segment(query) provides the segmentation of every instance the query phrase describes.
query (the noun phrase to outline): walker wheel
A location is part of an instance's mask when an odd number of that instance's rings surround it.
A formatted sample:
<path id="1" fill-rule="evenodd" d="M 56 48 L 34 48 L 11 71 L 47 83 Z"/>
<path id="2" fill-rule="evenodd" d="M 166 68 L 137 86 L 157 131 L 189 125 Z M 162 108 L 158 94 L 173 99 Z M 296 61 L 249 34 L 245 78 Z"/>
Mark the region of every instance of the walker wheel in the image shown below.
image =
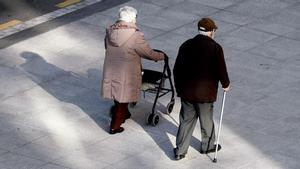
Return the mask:
<path id="1" fill-rule="evenodd" d="M 151 113 L 147 118 L 146 123 L 149 125 L 156 126 L 158 124 L 159 120 L 159 115 L 156 113 Z"/>
<path id="2" fill-rule="evenodd" d="M 147 113 L 146 119 L 146 123 L 147 125 L 151 124 L 153 116 L 153 114 L 151 113 Z"/>
<path id="3" fill-rule="evenodd" d="M 167 114 L 170 114 L 172 112 L 175 102 L 173 98 L 171 101 L 171 102 L 168 103 L 167 108 Z"/>

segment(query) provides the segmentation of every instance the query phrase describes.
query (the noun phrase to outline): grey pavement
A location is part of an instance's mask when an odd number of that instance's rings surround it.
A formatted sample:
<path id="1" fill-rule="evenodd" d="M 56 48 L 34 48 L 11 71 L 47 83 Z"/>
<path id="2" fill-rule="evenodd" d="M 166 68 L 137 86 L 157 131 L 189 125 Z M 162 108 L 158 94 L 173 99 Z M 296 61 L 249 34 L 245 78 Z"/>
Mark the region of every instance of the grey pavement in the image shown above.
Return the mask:
<path id="1" fill-rule="evenodd" d="M 24 36 L 3 47 L 0 52 L 0 169 L 169 169 L 299 169 L 300 139 L 300 38 L 300 0 L 140 0 L 130 0 L 122 4 L 105 1 L 107 7 L 100 10 L 90 10 L 88 14 L 80 17 L 65 16 L 61 18 L 71 17 L 72 19 L 53 20 L 46 25 L 56 25 L 42 32 L 38 26 L 14 36 Z M 160 114 L 159 124 L 154 127 L 145 124 L 145 119 L 151 110 L 154 96 L 148 93 L 136 106 L 130 109 L 133 117 L 124 123 L 125 132 L 112 136 L 108 132 L 110 120 L 109 109 L 113 102 L 100 98 L 100 85 L 104 55 L 103 39 L 105 34 L 105 27 L 116 20 L 118 9 L 124 5 L 130 5 L 138 9 L 138 24 L 153 48 L 161 49 L 169 55 L 172 68 L 180 44 L 197 34 L 196 24 L 201 17 L 208 16 L 216 20 L 219 29 L 216 34 L 216 39 L 223 47 L 233 89 L 228 93 L 225 106 L 220 142 L 223 148 L 218 154 L 218 163 L 212 163 L 213 154 L 203 155 L 199 154 L 200 140 L 200 128 L 197 124 L 187 156 L 179 161 L 174 161 L 172 150 L 175 144 L 180 104 L 178 97 L 173 111 L 170 115 L 166 114 L 166 107 L 171 95 L 160 98 L 157 110 Z M 222 92 L 220 89 L 215 107 L 215 123 L 219 121 Z M 161 70 L 162 63 L 158 62 L 143 61 L 144 67 Z M 91 6 L 102 6 L 100 2 Z M 77 13 L 82 12 L 86 9 L 80 9 Z M 8 39 L 12 40 L 14 35 Z"/>

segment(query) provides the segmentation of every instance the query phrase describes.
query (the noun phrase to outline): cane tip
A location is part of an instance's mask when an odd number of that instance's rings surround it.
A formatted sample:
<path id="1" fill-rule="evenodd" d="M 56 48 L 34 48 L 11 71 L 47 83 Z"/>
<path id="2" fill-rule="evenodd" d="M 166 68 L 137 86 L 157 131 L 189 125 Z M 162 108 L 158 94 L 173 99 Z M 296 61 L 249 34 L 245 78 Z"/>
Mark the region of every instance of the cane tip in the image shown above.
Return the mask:
<path id="1" fill-rule="evenodd" d="M 213 163 L 217 163 L 217 159 L 215 157 L 213 160 Z"/>

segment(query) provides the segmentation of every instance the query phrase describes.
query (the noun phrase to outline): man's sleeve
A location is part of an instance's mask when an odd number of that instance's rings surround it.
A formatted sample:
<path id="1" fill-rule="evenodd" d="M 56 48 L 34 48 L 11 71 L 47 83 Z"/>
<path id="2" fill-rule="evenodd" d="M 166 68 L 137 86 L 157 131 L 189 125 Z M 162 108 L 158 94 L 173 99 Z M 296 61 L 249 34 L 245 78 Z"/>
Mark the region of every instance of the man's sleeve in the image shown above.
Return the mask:
<path id="1" fill-rule="evenodd" d="M 183 49 L 184 44 L 182 45 L 181 45 L 178 51 L 178 53 L 174 64 L 173 71 L 173 75 L 175 88 L 177 93 L 180 93 L 181 88 L 182 90 L 182 85 L 184 82 L 185 81 L 181 78 L 184 76 L 184 73 L 182 69 L 183 67 L 183 61 L 182 59 L 184 58 L 183 53 L 184 55 Z"/>
<path id="2" fill-rule="evenodd" d="M 225 61 L 222 47 L 219 45 L 217 45 L 216 48 L 217 65 L 217 68 L 219 79 L 221 83 L 223 88 L 227 88 L 229 86 L 230 82 L 228 74 L 226 65 Z"/>

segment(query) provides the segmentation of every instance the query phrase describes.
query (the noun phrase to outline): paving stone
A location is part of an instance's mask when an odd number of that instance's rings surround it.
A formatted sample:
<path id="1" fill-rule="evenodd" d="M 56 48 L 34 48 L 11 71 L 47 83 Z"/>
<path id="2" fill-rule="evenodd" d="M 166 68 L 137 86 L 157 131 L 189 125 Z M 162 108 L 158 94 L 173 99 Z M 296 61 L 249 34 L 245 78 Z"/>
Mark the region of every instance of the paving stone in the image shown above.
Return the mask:
<path id="1" fill-rule="evenodd" d="M 140 31 L 144 33 L 144 36 L 146 40 L 150 40 L 167 32 L 164 31 L 159 29 L 158 29 L 143 25 L 138 23 L 138 27 L 140 30 Z"/>
<path id="2" fill-rule="evenodd" d="M 278 23 L 287 26 L 289 26 L 293 28 L 299 29 L 300 28 L 299 19 L 299 4 L 295 5 L 292 5 L 289 7 L 280 12 L 276 13 L 275 14 L 264 17 L 261 19 L 269 22 Z M 287 18 L 289 19 L 286 19 Z"/>
<path id="3" fill-rule="evenodd" d="M 282 60 L 287 59 L 288 57 L 296 55 L 300 53 L 298 46 L 297 48 L 299 42 L 297 41 L 281 37 L 279 37 L 274 39 L 269 42 L 259 46 L 248 51 L 251 53 L 256 54 L 258 54 L 263 56 L 270 57 L 275 59 Z"/>
<path id="4" fill-rule="evenodd" d="M 272 46 L 284 49 L 290 51 L 294 51 L 297 55 L 300 51 L 299 47 L 298 49 L 297 47 L 299 42 L 295 40 L 290 39 L 281 37 L 274 39 L 268 43 Z"/>
<path id="5" fill-rule="evenodd" d="M 199 21 L 195 21 L 195 22 L 184 25 L 183 26 L 178 28 L 173 31 L 175 33 L 185 36 L 187 39 L 192 38 L 198 34 L 197 26 L 198 22 Z"/>
<path id="6" fill-rule="evenodd" d="M 227 11 L 222 11 L 222 10 L 218 12 L 209 16 L 213 18 L 213 19 L 217 19 L 226 22 L 239 25 L 245 25 L 252 22 L 256 21 L 257 19 L 254 18 L 246 15 L 243 15 Z"/>
<path id="7" fill-rule="evenodd" d="M 49 67 L 52 63 L 53 64 L 57 65 L 57 68 L 52 68 L 55 69 L 61 69 L 61 70 L 66 72 L 76 70 L 75 68 L 82 68 L 77 66 L 79 63 L 83 67 L 96 62 L 100 64 L 104 61 L 101 59 L 104 55 L 105 51 L 104 47 L 103 38 L 101 43 L 99 40 L 86 40 L 75 46 L 70 49 L 62 50 L 59 54 L 51 58 L 49 58 Z M 91 52 L 86 52 L 89 51 Z"/>
<path id="8" fill-rule="evenodd" d="M 19 168 L 30 168 L 35 169 L 33 168 L 38 168 L 44 164 L 46 163 L 38 160 L 35 160 L 27 157 L 18 155 L 12 153 L 8 153 L 1 156 L 0 157 L 0 167 L 4 169 Z"/>
<path id="9" fill-rule="evenodd" d="M 291 57 L 284 62 L 283 65 L 283 69 L 288 70 L 292 72 L 298 72 L 299 70 L 300 63 L 299 65 L 300 57 L 300 55 L 296 55 L 296 56 Z"/>
<path id="10" fill-rule="evenodd" d="M 44 137 L 46 134 L 45 132 L 37 130 L 31 129 L 20 128 L 16 128 L 16 129 L 1 133 L 0 143 L 0 147 L 5 150 L 11 151 L 12 150 L 23 146 L 37 139 Z"/>
<path id="11" fill-rule="evenodd" d="M 285 36 L 294 40 L 300 41 L 300 36 L 299 38 L 300 31 L 298 30 L 293 31 L 289 32 L 284 35 Z"/>
<path id="12" fill-rule="evenodd" d="M 178 10 L 174 10 L 167 8 L 168 9 L 163 9 L 162 11 L 155 15 L 165 19 L 179 22 L 180 23 L 183 25 L 187 23 L 190 23 L 195 21 L 199 19 L 199 16 L 195 15 L 195 14 L 183 12 Z"/>
<path id="13" fill-rule="evenodd" d="M 231 32 L 234 32 L 238 30 L 239 28 L 239 26 L 237 25 L 226 22 L 221 21 L 216 19 L 214 19 L 218 27 L 218 28 L 215 34 L 215 40 L 219 41 L 218 40 L 218 37 L 221 36 L 225 36 L 229 34 L 231 34 Z"/>
<path id="14" fill-rule="evenodd" d="M 189 1 L 198 3 L 209 6 L 221 9 L 223 9 L 235 4 L 235 0 L 227 0 L 223 1 L 217 0 L 204 0 L 200 1 L 194 0 L 187 0 Z M 241 0 L 236 0 L 239 1 Z"/>
<path id="15" fill-rule="evenodd" d="M 86 142 L 78 136 L 80 135 L 76 133 L 75 128 L 68 127 L 63 131 L 58 132 L 55 134 L 50 134 L 42 138 L 36 139 L 33 143 L 43 147 L 44 147 L 41 151 L 38 151 L 39 153 L 43 153 L 42 151 L 43 149 L 46 151 L 50 150 L 55 151 L 55 155 L 60 157 L 62 156 L 66 157 L 72 155 L 74 152 L 84 148 L 88 146 L 93 143 L 87 144 L 90 142 Z M 53 157 L 50 156 L 51 158 L 55 158 L 55 156 Z"/>
<path id="16" fill-rule="evenodd" d="M 79 43 L 83 40 L 87 38 L 85 37 L 80 37 L 82 38 L 75 37 L 73 36 L 77 34 L 68 33 L 68 30 L 64 30 L 62 27 L 61 29 L 57 28 L 57 30 L 55 29 L 37 36 L 33 39 L 21 42 L 17 45 L 21 46 L 26 52 L 26 49 L 32 49 L 32 47 L 30 46 L 36 46 L 33 49 L 37 49 L 49 51 L 60 51 L 66 49 L 68 49 Z"/>
<path id="17" fill-rule="evenodd" d="M 175 20 L 171 20 L 157 16 L 150 16 L 146 18 L 139 22 L 139 24 L 164 31 L 169 31 L 184 25 L 184 24 L 179 22 L 179 23 Z"/>
<path id="18" fill-rule="evenodd" d="M 20 75 L 18 76 L 9 76 L 1 79 L 1 81 L 3 81 L 4 82 L 0 84 L 1 88 L 1 95 L 0 93 L 1 98 L 0 99 L 3 100 L 8 98 L 14 95 L 22 92 L 25 90 L 27 90 L 36 86 L 36 83 L 33 82 L 26 77 L 26 75 Z M 22 87 L 18 86 L 17 83 L 22 83 Z"/>
<path id="19" fill-rule="evenodd" d="M 180 46 L 183 42 L 187 40 L 184 36 L 171 32 L 155 38 L 150 41 L 149 42 L 153 48 L 159 49 L 163 51 L 167 51 L 165 52 L 170 55 L 167 55 L 171 58 L 175 59 L 176 55 L 177 57 L 177 52 Z M 166 42 L 162 41 L 165 39 L 170 39 Z M 169 51 L 173 51 L 174 52 L 169 52 Z"/>
<path id="20" fill-rule="evenodd" d="M 58 77 L 68 75 L 69 73 L 50 63 L 46 60 L 45 59 L 43 55 L 45 53 L 38 53 L 29 51 L 25 51 L 20 54 L 22 56 L 21 57 L 25 59 L 25 63 L 19 65 L 20 70 L 23 71 L 26 76 L 34 82 L 38 84 L 47 81 L 49 81 Z M 49 56 L 51 57 L 51 54 L 47 54 Z"/>
<path id="21" fill-rule="evenodd" d="M 165 7 L 169 7 L 185 1 L 186 0 L 163 0 L 165 1 L 157 0 L 146 0 L 144 1 L 150 3 L 160 6 Z M 131 2 L 136 1 L 140 1 L 138 0 L 134 0 Z"/>
<path id="22" fill-rule="evenodd" d="M 82 153 L 66 156 L 60 159 L 53 161 L 52 163 L 64 166 L 66 166 L 73 169 L 79 169 L 83 168 L 88 169 L 100 169 L 105 167 L 109 165 L 110 164 L 101 161 L 92 159 L 86 156 L 87 153 L 88 155 L 88 152 L 83 152 L 83 155 Z"/>
<path id="23" fill-rule="evenodd" d="M 45 165 L 40 167 L 39 169 L 71 169 L 66 167 L 65 167 L 54 164 L 47 164 Z"/>
<path id="24" fill-rule="evenodd" d="M 56 32 L 63 31 L 67 33 L 75 39 L 82 41 L 91 39 L 87 37 L 96 37 L 92 39 L 97 39 L 97 37 L 101 37 L 102 39 L 100 40 L 103 40 L 103 35 L 106 31 L 104 26 L 100 26 L 100 25 L 104 25 L 105 22 L 104 20 L 103 22 L 103 18 L 98 18 L 98 21 L 95 20 L 94 24 L 91 24 L 91 21 L 87 20 L 86 21 L 80 20 L 72 22 L 62 27 L 60 27 L 56 28 Z M 103 24 L 100 23 L 104 22 Z"/>
<path id="25" fill-rule="evenodd" d="M 228 36 L 233 37 L 240 38 L 247 41 L 261 43 L 269 41 L 277 37 L 278 36 L 276 36 L 266 33 L 242 27 L 241 28 L 234 30 L 229 33 L 228 32 Z"/>
<path id="26" fill-rule="evenodd" d="M 222 160 L 222 164 L 221 167 L 225 167 L 246 168 L 251 167 L 249 168 L 264 167 L 270 167 L 278 169 L 282 167 L 277 163 L 270 159 L 270 158 L 266 157 L 267 152 L 264 152 L 264 147 L 261 145 L 255 144 L 251 144 L 255 141 L 250 141 L 243 138 L 249 138 L 247 137 L 238 137 L 242 140 L 238 143 L 233 140 L 238 139 L 233 137 L 231 141 L 230 139 L 231 145 L 224 145 L 224 151 L 221 150 L 218 154 L 219 160 L 218 158 L 218 162 L 219 164 Z M 233 156 L 231 158 L 225 155 L 231 152 L 235 152 Z"/>
<path id="27" fill-rule="evenodd" d="M 246 51 L 255 47 L 259 45 L 257 42 L 250 41 L 237 37 L 225 36 L 221 36 L 223 37 L 219 37 L 219 42 L 222 46 L 235 49 L 235 50 Z"/>
<path id="28" fill-rule="evenodd" d="M 273 153 L 269 155 L 272 156 L 272 160 L 275 161 L 279 161 L 276 163 L 282 163 L 276 165 L 273 163 L 272 165 L 272 161 L 267 164 L 266 163 L 265 161 L 258 160 L 254 160 L 258 162 L 254 162 L 251 164 L 249 164 L 243 167 L 247 168 L 253 168 L 251 167 L 259 168 L 263 168 L 272 166 L 272 168 L 276 168 L 280 169 L 287 166 L 287 167 L 291 169 L 295 169 L 299 168 L 299 163 L 295 160 L 297 159 L 293 158 L 280 154 L 273 154 Z"/>
<path id="29" fill-rule="evenodd" d="M 154 149 L 150 149 L 150 152 L 149 150 L 145 150 L 145 151 L 139 154 L 133 155 L 125 161 L 126 160 L 124 160 L 109 167 L 107 168 L 120 168 L 124 169 L 129 167 L 130 168 L 150 168 L 160 168 L 161 164 L 162 166 L 166 166 L 166 168 L 181 168 L 185 166 L 180 163 L 172 160 L 169 160 L 168 156 L 167 156 L 160 150 Z M 153 153 L 157 155 L 153 156 L 152 155 Z M 172 148 L 170 146 L 171 150 L 172 152 Z M 151 161 L 151 163 L 148 162 Z"/>
<path id="30" fill-rule="evenodd" d="M 62 158 L 62 157 L 67 154 L 62 153 L 59 149 L 57 149 L 54 147 L 46 147 L 46 146 L 34 143 L 30 143 L 22 147 L 12 150 L 12 152 L 17 154 L 19 155 L 26 156 L 26 157 L 38 160 L 44 161 L 45 163 L 49 163 L 57 159 Z"/>
<path id="31" fill-rule="evenodd" d="M 271 22 L 269 22 L 265 20 L 258 20 L 260 21 L 253 22 L 248 24 L 247 27 L 251 28 L 265 32 L 274 33 L 272 34 L 280 35 L 289 34 L 287 33 L 292 32 L 296 31 L 295 28 L 290 27 L 283 24 Z M 297 36 L 297 34 L 294 35 Z M 290 37 L 292 37 L 291 35 Z"/>
<path id="32" fill-rule="evenodd" d="M 270 166 L 272 161 L 278 161 L 275 163 L 273 163 L 273 166 L 276 166 L 281 168 L 287 166 L 293 168 L 298 168 L 295 166 L 299 166 L 299 165 L 296 161 L 296 155 L 300 152 L 296 149 L 292 147 L 294 146 L 282 146 L 281 148 L 281 145 L 292 144 L 290 143 L 295 143 L 295 140 L 292 138 L 272 137 L 268 136 L 269 138 L 273 138 L 274 140 L 270 143 L 265 145 L 263 149 L 265 155 L 270 156 L 269 160 Z M 267 164 L 262 161 L 256 165 L 261 166 L 266 165 Z"/>
<path id="33" fill-rule="evenodd" d="M 107 29 L 107 26 L 111 25 L 118 19 L 116 14 L 114 17 L 107 16 L 97 13 L 87 17 L 80 20 L 81 22 L 86 23 L 97 26 L 101 26 L 97 28 L 100 29 L 102 28 L 104 31 L 106 27 Z"/>
<path id="34" fill-rule="evenodd" d="M 25 58 L 20 57 L 20 54 L 25 50 L 19 48 L 15 46 L 12 46 L 1 50 L 0 58 L 0 65 L 6 66 L 7 67 L 11 67 L 13 68 L 24 63 L 25 63 Z"/>
<path id="35" fill-rule="evenodd" d="M 7 152 L 9 151 L 5 150 L 0 149 L 0 156 L 6 153 L 9 153 Z"/>
<path id="36" fill-rule="evenodd" d="M 80 157 L 82 153 L 89 159 L 101 162 L 104 164 L 102 165 L 108 165 L 115 164 L 116 161 L 122 161 L 127 159 L 128 158 L 128 154 L 116 151 L 104 146 L 101 146 L 93 145 L 91 146 L 86 148 L 86 149 L 75 152 L 74 155 L 78 154 L 79 156 Z"/>
<path id="37" fill-rule="evenodd" d="M 255 17 L 263 17 L 268 16 L 286 8 L 291 4 L 277 0 L 269 0 L 263 1 L 255 0 L 253 1 L 244 1 L 240 3 L 238 3 L 228 8 L 226 8 L 226 10 L 245 15 L 249 15 Z"/>
<path id="38" fill-rule="evenodd" d="M 102 12 L 101 13 L 108 16 L 112 17 L 116 17 L 118 16 L 118 12 L 119 8 L 120 8 L 127 5 L 127 6 L 131 6 L 137 9 L 138 11 L 138 21 L 140 17 L 141 18 L 144 18 L 148 16 L 150 16 L 156 13 L 162 9 L 163 7 L 156 5 L 152 3 L 147 3 L 140 1 L 129 1 L 129 2 L 119 5 L 109 9 Z"/>
<path id="39" fill-rule="evenodd" d="M 207 16 L 215 13 L 220 10 L 215 8 L 200 4 L 201 3 L 193 2 L 186 1 L 184 2 L 178 3 L 174 5 L 167 8 L 169 10 L 176 12 L 181 12 L 195 14 L 201 17 Z"/>

